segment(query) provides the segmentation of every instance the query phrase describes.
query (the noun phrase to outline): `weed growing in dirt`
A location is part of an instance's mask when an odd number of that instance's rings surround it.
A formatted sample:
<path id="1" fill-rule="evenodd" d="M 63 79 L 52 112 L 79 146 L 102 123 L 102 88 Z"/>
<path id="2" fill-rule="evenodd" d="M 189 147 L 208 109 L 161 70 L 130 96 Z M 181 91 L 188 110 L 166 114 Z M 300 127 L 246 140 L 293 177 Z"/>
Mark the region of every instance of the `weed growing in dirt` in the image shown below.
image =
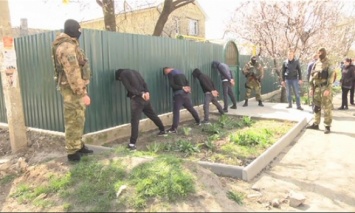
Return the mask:
<path id="1" fill-rule="evenodd" d="M 155 160 L 138 166 L 133 169 L 129 178 L 130 179 L 129 184 L 135 187 L 135 191 L 136 195 L 131 195 L 129 199 L 134 199 L 134 207 L 139 209 L 146 207 L 148 197 L 149 198 L 160 198 L 164 200 L 171 202 L 178 200 L 187 196 L 195 191 L 194 179 L 190 174 L 182 169 L 182 159 L 178 159 L 174 157 L 170 156 L 163 156 L 165 157 L 160 157 Z"/>
<path id="2" fill-rule="evenodd" d="M 16 175 L 12 174 L 8 175 L 7 175 L 0 179 L 0 186 L 8 184 L 13 181 L 16 177 Z"/>
<path id="3" fill-rule="evenodd" d="M 83 157 L 81 162 L 72 165 L 70 171 L 64 175 L 58 174 L 49 174 L 46 180 L 37 185 L 20 184 L 11 196 L 17 200 L 20 204 L 30 203 L 43 209 L 57 205 L 59 201 L 65 211 L 73 211 L 84 210 L 85 212 L 98 211 L 102 212 L 115 211 L 125 211 L 129 209 L 139 210 L 144 208 L 153 201 L 162 201 L 173 202 L 186 197 L 195 192 L 195 179 L 189 172 L 182 167 L 182 160 L 172 156 L 160 156 L 151 161 L 139 164 L 130 171 L 127 169 L 130 163 L 123 160 L 117 157 L 108 159 L 99 155 L 95 155 L 88 157 Z M 126 193 L 118 193 L 123 187 L 128 189 Z M 45 199 L 53 196 L 58 197 L 54 199 Z M 128 157 L 132 153 L 127 153 Z"/>
<path id="4" fill-rule="evenodd" d="M 243 200 L 245 196 L 245 195 L 238 192 L 228 191 L 227 194 L 227 196 L 229 199 L 234 201 L 240 205 L 243 205 Z"/>

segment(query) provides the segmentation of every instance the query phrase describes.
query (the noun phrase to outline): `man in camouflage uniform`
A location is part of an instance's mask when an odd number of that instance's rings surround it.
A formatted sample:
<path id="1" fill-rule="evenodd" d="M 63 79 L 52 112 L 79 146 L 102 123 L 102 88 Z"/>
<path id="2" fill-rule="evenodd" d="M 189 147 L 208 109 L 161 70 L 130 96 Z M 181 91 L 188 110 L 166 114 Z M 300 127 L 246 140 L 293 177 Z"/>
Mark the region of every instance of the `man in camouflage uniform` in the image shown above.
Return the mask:
<path id="1" fill-rule="evenodd" d="M 331 66 L 330 61 L 326 56 L 326 52 L 325 48 L 319 48 L 318 53 L 319 59 L 315 63 L 312 69 L 310 77 L 310 84 L 311 88 L 310 92 L 310 96 L 313 96 L 313 101 L 314 105 L 313 109 L 314 113 L 314 124 L 307 126 L 307 129 L 319 129 L 319 126 L 321 117 L 321 113 L 322 107 L 324 112 L 324 121 L 325 129 L 324 133 L 326 134 L 330 133 L 330 129 L 332 121 L 332 90 L 334 75 L 334 68 Z"/>
<path id="2" fill-rule="evenodd" d="M 245 65 L 243 69 L 243 73 L 247 79 L 246 83 L 245 84 L 246 91 L 245 98 L 245 102 L 242 107 L 244 107 L 248 106 L 248 100 L 251 96 L 252 91 L 254 90 L 255 92 L 255 97 L 258 102 L 259 102 L 258 105 L 262 107 L 264 106 L 261 99 L 261 79 L 263 79 L 264 74 L 264 70 L 261 64 L 256 61 L 256 56 L 252 56 L 250 61 Z"/>
<path id="3" fill-rule="evenodd" d="M 81 49 L 80 49 L 78 40 L 81 34 L 81 29 L 80 25 L 76 20 L 68 19 L 64 25 L 64 33 L 60 33 L 52 44 L 52 54 L 55 70 L 57 85 L 63 98 L 64 107 L 65 132 L 65 136 L 67 156 L 69 161 L 80 161 L 82 155 L 94 153 L 93 151 L 88 149 L 82 140 L 85 121 L 85 111 L 87 106 L 90 105 L 90 98 L 87 94 L 87 88 L 91 75 L 89 63 Z"/>

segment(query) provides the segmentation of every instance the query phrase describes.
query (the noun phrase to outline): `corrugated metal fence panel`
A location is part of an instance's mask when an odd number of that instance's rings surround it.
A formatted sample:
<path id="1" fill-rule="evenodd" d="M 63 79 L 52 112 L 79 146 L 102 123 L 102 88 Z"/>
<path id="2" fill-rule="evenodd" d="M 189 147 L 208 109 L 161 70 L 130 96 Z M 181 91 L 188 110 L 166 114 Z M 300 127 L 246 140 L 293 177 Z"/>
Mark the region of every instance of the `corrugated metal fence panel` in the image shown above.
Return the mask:
<path id="1" fill-rule="evenodd" d="M 62 107 L 60 95 L 57 91 L 55 85 L 53 78 L 54 74 L 51 56 L 51 44 L 56 35 L 56 32 L 49 32 L 17 38 L 15 40 L 15 44 L 20 82 L 25 114 L 26 126 L 52 130 L 63 131 L 63 125 Z"/>
<path id="2" fill-rule="evenodd" d="M 5 123 L 7 123 L 7 118 L 6 109 L 4 97 L 3 91 L 1 75 L 0 76 L 0 122 Z"/>
<path id="3" fill-rule="evenodd" d="M 223 46 L 207 43 L 199 43 L 188 41 L 157 37 L 109 32 L 84 29 L 80 40 L 81 45 L 90 61 L 93 77 L 89 86 L 89 94 L 92 99 L 92 103 L 87 111 L 85 132 L 92 132 L 130 122 L 130 102 L 126 95 L 126 91 L 121 82 L 115 80 L 115 70 L 122 68 L 127 68 L 139 70 L 149 86 L 153 106 L 158 114 L 171 112 L 172 106 L 172 95 L 167 78 L 162 75 L 162 67 L 169 66 L 184 71 L 189 80 L 194 91 L 192 95 L 194 104 L 202 104 L 203 100 L 202 92 L 197 81 L 192 79 L 191 74 L 194 68 L 199 68 L 204 72 L 211 75 L 217 86 L 219 87 L 218 74 L 210 69 L 212 60 L 218 60 L 223 61 Z M 55 31 L 15 39 L 21 87 L 25 111 L 26 126 L 64 132 L 64 126 L 62 107 L 61 94 L 56 90 L 53 78 L 53 67 L 51 55 L 51 45 L 59 31 Z"/>

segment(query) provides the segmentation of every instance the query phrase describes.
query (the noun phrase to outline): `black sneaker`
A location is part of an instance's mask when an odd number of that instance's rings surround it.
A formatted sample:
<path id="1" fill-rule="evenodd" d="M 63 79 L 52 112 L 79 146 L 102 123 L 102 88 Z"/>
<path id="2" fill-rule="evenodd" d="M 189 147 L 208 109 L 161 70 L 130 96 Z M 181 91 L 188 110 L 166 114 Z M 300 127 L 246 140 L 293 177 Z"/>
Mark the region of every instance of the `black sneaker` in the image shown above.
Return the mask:
<path id="1" fill-rule="evenodd" d="M 289 105 L 285 108 L 293 108 L 291 107 L 293 106 Z"/>
<path id="2" fill-rule="evenodd" d="M 201 122 L 196 122 L 195 125 L 197 126 L 201 126 Z"/>
<path id="3" fill-rule="evenodd" d="M 161 131 L 156 135 L 161 136 L 166 136 L 167 134 L 168 133 L 164 130 L 165 131 Z"/>
<path id="4" fill-rule="evenodd" d="M 228 109 L 223 109 L 224 112 L 228 112 Z"/>
<path id="5" fill-rule="evenodd" d="M 229 108 L 233 109 L 237 109 L 237 106 L 235 105 L 233 105 Z"/>
<path id="6" fill-rule="evenodd" d="M 93 154 L 93 150 L 88 149 L 88 147 L 84 145 L 83 146 L 80 150 L 76 151 L 82 154 Z"/>
<path id="7" fill-rule="evenodd" d="M 73 153 L 75 154 L 68 154 L 67 157 L 69 161 L 74 162 L 79 162 L 81 159 L 81 154 L 78 152 Z"/>
<path id="8" fill-rule="evenodd" d="M 314 123 L 313 124 L 306 127 L 306 129 L 312 129 L 319 130 L 319 125 L 318 125 Z"/>
<path id="9" fill-rule="evenodd" d="M 330 132 L 330 127 L 328 126 L 326 126 L 324 132 L 324 134 L 329 134 Z"/>
<path id="10" fill-rule="evenodd" d="M 175 133 L 176 135 L 177 131 L 176 129 L 170 129 L 166 131 L 168 132 L 166 133 Z"/>
<path id="11" fill-rule="evenodd" d="M 297 109 L 303 111 L 304 109 L 300 106 L 298 107 L 297 108 Z"/>
<path id="12" fill-rule="evenodd" d="M 136 150 L 136 145 L 134 144 L 128 144 L 127 148 L 133 151 Z"/>

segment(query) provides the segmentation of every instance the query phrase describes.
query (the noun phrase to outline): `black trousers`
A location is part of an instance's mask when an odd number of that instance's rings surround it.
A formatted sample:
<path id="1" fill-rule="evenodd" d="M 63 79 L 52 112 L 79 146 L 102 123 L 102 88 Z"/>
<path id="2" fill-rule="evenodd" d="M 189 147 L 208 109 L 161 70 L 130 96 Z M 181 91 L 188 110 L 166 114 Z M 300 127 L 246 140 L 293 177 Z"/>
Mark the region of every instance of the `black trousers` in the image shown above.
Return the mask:
<path id="1" fill-rule="evenodd" d="M 342 103 L 341 107 L 349 108 L 348 107 L 348 99 L 347 97 L 350 90 L 350 89 L 342 87 Z"/>
<path id="2" fill-rule="evenodd" d="M 131 133 L 130 142 L 131 144 L 135 144 L 137 140 L 139 131 L 139 122 L 141 118 L 142 112 L 150 119 L 154 122 L 154 124 L 158 127 L 160 131 L 164 131 L 166 129 L 165 128 L 161 120 L 154 111 L 153 109 L 150 101 L 145 101 L 142 97 L 138 96 L 134 96 L 136 97 L 131 98 Z"/>
<path id="3" fill-rule="evenodd" d="M 350 104 L 354 104 L 354 92 L 355 82 L 354 82 L 350 90 Z"/>
<path id="4" fill-rule="evenodd" d="M 234 106 L 235 104 L 236 106 L 236 100 L 234 96 L 234 93 L 233 92 L 231 83 L 227 81 L 223 81 L 222 83 L 223 91 L 224 107 L 225 110 L 229 109 L 228 108 L 228 95 L 231 100 Z"/>
<path id="5" fill-rule="evenodd" d="M 204 121 L 209 121 L 209 106 L 211 102 L 216 106 L 220 114 L 224 114 L 222 107 L 219 102 L 218 102 L 216 97 L 213 96 L 210 92 L 206 92 L 205 94 L 205 98 L 203 107 L 204 113 Z"/>
<path id="6" fill-rule="evenodd" d="M 186 108 L 191 114 L 197 123 L 201 122 L 197 111 L 194 109 L 191 98 L 189 93 L 184 93 L 182 94 L 175 94 L 173 97 L 173 123 L 171 129 L 177 129 L 177 128 L 179 124 L 180 114 L 180 110 L 182 106 Z"/>

